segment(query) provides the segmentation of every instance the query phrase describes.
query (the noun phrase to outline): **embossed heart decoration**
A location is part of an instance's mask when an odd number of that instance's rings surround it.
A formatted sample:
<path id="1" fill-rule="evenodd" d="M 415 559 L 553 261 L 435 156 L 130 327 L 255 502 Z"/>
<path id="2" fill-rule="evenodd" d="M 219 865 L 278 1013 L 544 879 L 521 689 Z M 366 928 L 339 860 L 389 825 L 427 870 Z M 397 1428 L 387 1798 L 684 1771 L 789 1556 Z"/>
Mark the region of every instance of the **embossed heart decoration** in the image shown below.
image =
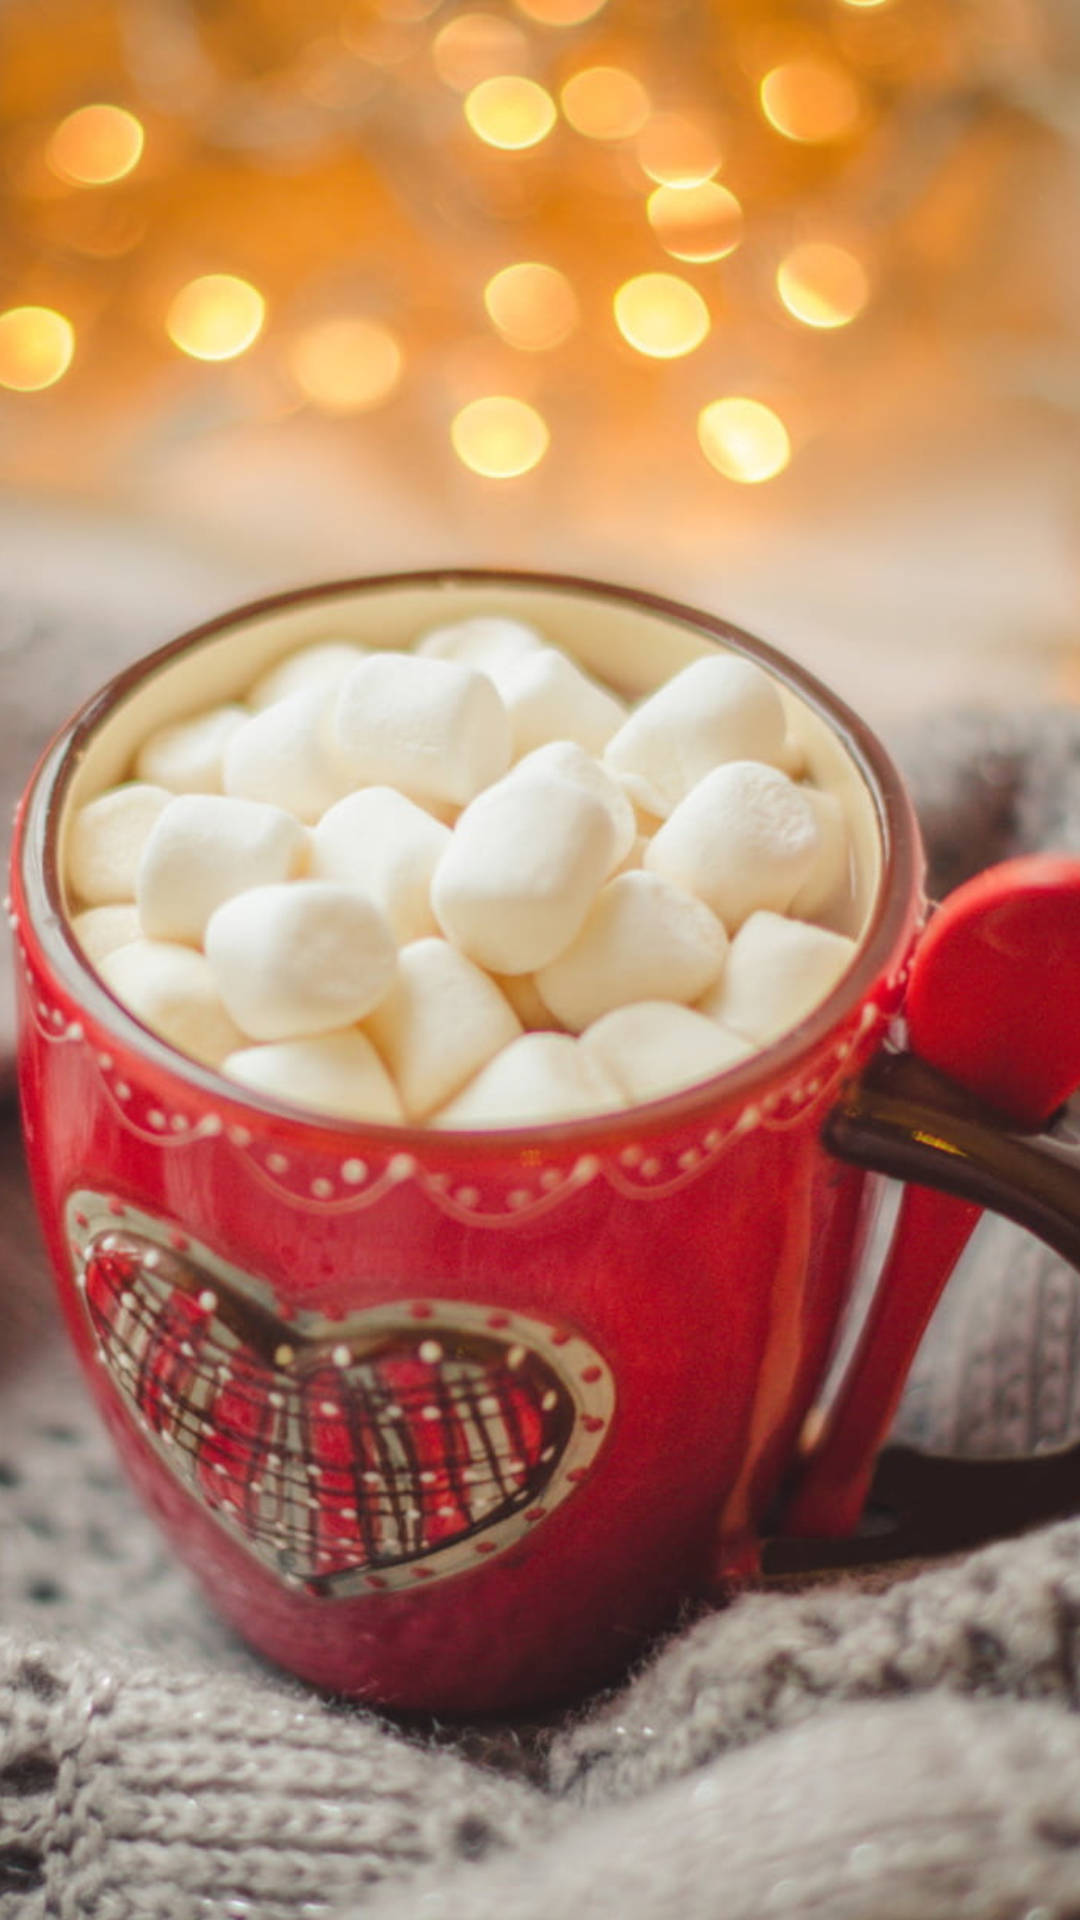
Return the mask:
<path id="1" fill-rule="evenodd" d="M 285 1314 L 266 1283 L 234 1267 L 176 1227 L 108 1195 L 78 1190 L 67 1201 L 66 1219 L 77 1284 L 99 1358 L 126 1406 L 162 1459 L 216 1521 L 286 1584 L 325 1598 L 399 1589 L 473 1568 L 529 1533 L 586 1477 L 608 1430 L 615 1400 L 610 1370 L 581 1334 L 503 1310 L 429 1297 L 366 1308 L 335 1319 L 306 1310 Z"/>

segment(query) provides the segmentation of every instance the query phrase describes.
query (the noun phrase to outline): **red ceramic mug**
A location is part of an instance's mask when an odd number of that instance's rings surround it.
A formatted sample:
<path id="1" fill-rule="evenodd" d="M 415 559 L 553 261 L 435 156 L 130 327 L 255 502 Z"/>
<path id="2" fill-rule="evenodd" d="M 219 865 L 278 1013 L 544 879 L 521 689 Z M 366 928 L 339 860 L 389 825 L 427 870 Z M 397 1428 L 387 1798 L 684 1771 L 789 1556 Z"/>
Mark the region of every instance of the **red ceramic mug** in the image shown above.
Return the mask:
<path id="1" fill-rule="evenodd" d="M 869 729 L 809 675 L 726 623 L 652 597 L 580 581 L 502 573 L 408 575 L 318 587 L 240 610 L 163 649 L 108 686 L 47 749 L 18 812 L 11 912 L 19 953 L 21 1091 L 33 1184 L 71 1335 L 133 1482 L 220 1609 L 266 1655 L 316 1684 L 403 1708 L 474 1711 L 550 1701 L 611 1677 L 679 1603 L 751 1571 L 766 1524 L 837 1533 L 851 1526 L 925 1320 L 975 1217 L 976 1206 L 912 1187 L 862 1349 L 823 1432 L 814 1412 L 859 1261 L 876 1182 L 854 1159 L 888 1166 L 920 1135 L 910 1110 L 885 1143 L 867 1072 L 896 1017 L 925 911 L 919 834 L 901 781 Z M 526 618 L 611 684 L 637 696 L 715 645 L 752 656 L 776 677 L 814 779 L 842 797 L 856 850 L 850 920 L 860 945 L 844 980 L 795 1030 L 714 1080 L 625 1112 L 535 1128 L 463 1133 L 341 1123 L 252 1094 L 173 1050 L 120 1007 L 82 957 L 65 918 L 62 872 L 66 823 L 83 799 L 123 776 L 137 743 L 164 720 L 234 695 L 276 656 L 330 632 L 402 646 L 428 627 L 483 611 Z M 909 1168 L 921 1181 L 955 1174 L 939 1090 L 929 1095 L 937 1138 Z"/>

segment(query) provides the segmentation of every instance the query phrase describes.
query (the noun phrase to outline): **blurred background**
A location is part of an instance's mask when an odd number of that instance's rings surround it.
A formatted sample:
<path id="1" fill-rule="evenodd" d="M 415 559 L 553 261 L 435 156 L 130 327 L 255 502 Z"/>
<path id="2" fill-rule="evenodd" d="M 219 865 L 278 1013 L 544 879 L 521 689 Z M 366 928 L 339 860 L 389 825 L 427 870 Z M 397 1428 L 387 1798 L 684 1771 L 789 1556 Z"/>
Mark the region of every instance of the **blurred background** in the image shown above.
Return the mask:
<path id="1" fill-rule="evenodd" d="M 883 728 L 940 702 L 1080 700 L 1078 491 L 1080 391 L 1080 9 L 1070 0 L 198 0 L 0 0 L 0 150 L 5 208 L 0 294 L 0 597 L 137 651 L 239 597 L 320 577 L 447 562 L 578 570 L 667 592 L 748 623 L 816 669 Z"/>

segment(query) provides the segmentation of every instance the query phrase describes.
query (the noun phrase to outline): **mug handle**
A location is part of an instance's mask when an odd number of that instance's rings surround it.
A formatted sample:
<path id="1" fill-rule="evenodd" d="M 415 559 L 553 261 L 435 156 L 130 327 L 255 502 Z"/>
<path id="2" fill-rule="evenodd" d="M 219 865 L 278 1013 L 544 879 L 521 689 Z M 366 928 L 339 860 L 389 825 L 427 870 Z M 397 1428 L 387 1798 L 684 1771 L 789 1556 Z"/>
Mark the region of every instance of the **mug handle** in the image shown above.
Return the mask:
<path id="1" fill-rule="evenodd" d="M 1061 1107 L 1045 1131 L 1016 1129 L 941 1072 L 910 1052 L 885 1050 L 849 1086 L 823 1126 L 824 1144 L 837 1158 L 908 1182 L 870 1310 L 842 1385 L 815 1432 L 813 1415 L 774 1530 L 789 1539 L 849 1536 L 858 1524 L 874 1474 L 876 1456 L 893 1420 L 906 1377 L 934 1307 L 984 1208 L 989 1208 L 1034 1233 L 1072 1265 L 1080 1267 L 1080 1094 Z M 1048 1473 L 1048 1457 L 1011 1461 L 929 1461 L 900 1448 L 892 1462 L 894 1491 L 918 1499 L 952 1474 L 954 1502 L 985 1507 L 980 1482 L 1005 1473 L 1013 1527 L 1062 1512 L 1060 1474 Z M 973 1533 L 964 1534 L 937 1542 L 942 1547 L 1010 1528 L 1006 1513 Z M 1080 1477 L 1075 1458 L 1068 1457 L 1071 1506 L 1080 1505 Z M 1029 1512 L 1024 1507 L 1025 1480 L 1033 1497 Z M 1052 1481 L 1053 1502 L 1048 1514 L 1045 1497 Z"/>

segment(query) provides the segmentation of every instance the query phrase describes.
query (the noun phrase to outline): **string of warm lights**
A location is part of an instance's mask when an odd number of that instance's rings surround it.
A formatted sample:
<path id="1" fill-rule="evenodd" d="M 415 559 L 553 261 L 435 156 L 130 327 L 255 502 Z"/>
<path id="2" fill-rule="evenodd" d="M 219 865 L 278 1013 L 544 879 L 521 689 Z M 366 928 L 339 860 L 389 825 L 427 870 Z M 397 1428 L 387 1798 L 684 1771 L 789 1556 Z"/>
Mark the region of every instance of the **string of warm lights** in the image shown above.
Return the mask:
<path id="1" fill-rule="evenodd" d="M 6 157 L 23 249 L 8 278 L 23 294 L 0 311 L 0 387 L 27 396 L 121 364 L 130 378 L 164 353 L 221 366 L 254 353 L 272 370 L 275 405 L 346 419 L 405 402 L 418 379 L 441 373 L 427 422 L 472 474 L 508 481 L 574 441 L 580 393 L 609 385 L 617 395 L 649 368 L 648 403 L 708 462 L 725 480 L 755 485 L 783 473 L 805 428 L 806 394 L 835 389 L 843 364 L 823 340 L 859 322 L 888 324 L 885 262 L 890 241 L 903 259 L 907 207 L 894 182 L 904 125 L 974 84 L 965 65 L 979 23 L 958 7 L 946 21 L 931 0 L 790 0 L 767 12 L 699 0 L 661 9 L 625 0 L 473 0 L 326 0 L 304 7 L 282 0 L 218 9 L 215 30 L 180 0 L 72 0 L 71 34 L 86 36 L 85 76 L 110 68 L 111 98 L 80 99 L 78 49 L 56 64 L 57 8 L 41 29 L 27 0 L 16 0 L 7 31 L 21 46 L 11 86 L 23 94 Z M 695 355 L 702 369 L 697 390 L 664 384 Z M 971 121 L 960 111 L 948 125 L 961 142 Z M 900 210 L 881 215 L 883 178 Z"/>

